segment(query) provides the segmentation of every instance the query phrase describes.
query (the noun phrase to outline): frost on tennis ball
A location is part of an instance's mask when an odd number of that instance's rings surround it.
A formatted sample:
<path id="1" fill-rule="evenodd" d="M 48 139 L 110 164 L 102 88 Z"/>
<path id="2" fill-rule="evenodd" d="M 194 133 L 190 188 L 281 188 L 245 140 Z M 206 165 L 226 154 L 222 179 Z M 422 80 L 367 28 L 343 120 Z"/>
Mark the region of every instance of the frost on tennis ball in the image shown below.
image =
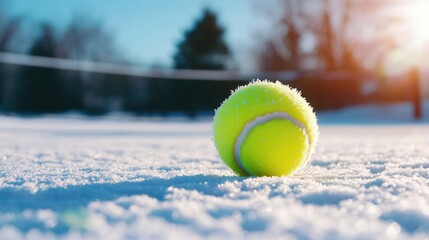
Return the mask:
<path id="1" fill-rule="evenodd" d="M 299 92 L 279 82 L 275 83 L 257 80 L 245 86 L 240 87 L 231 94 L 216 111 L 213 127 L 214 135 L 214 142 L 221 158 L 233 171 L 242 176 L 289 176 L 306 163 L 310 158 L 314 149 L 318 136 L 317 120 L 312 108 Z"/>

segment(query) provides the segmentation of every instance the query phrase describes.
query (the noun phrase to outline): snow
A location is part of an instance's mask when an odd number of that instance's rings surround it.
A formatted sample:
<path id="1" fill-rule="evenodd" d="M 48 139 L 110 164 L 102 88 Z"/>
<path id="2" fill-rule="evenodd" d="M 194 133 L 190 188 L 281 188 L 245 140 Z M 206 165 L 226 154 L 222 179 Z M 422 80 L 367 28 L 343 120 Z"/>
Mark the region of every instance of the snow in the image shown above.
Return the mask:
<path id="1" fill-rule="evenodd" d="M 429 239 L 429 124 L 410 124 L 414 121 L 400 116 L 390 124 L 322 124 L 321 137 L 311 162 L 292 177 L 243 178 L 235 176 L 219 159 L 211 139 L 211 121 L 206 119 L 194 121 L 181 119 L 129 118 L 98 118 L 51 116 L 33 118 L 3 117 L 0 122 L 0 239 L 215 239 Z M 329 118 L 344 123 L 348 116 L 367 116 L 366 120 L 377 119 L 373 114 L 377 105 L 321 114 L 321 123 L 329 123 Z M 393 124 L 402 121 L 408 124 Z M 398 104 L 398 111 L 404 107 Z"/>
<path id="2" fill-rule="evenodd" d="M 318 114 L 319 123 L 326 124 L 344 124 L 342 123 L 351 124 L 386 124 L 410 123 L 414 124 L 419 123 L 429 123 L 429 100 L 427 100 L 422 102 L 422 112 L 427 114 L 417 121 L 413 117 L 413 107 L 411 102 L 398 103 L 394 104 L 372 104 L 361 106 L 348 107 L 344 109 L 324 112 Z"/>

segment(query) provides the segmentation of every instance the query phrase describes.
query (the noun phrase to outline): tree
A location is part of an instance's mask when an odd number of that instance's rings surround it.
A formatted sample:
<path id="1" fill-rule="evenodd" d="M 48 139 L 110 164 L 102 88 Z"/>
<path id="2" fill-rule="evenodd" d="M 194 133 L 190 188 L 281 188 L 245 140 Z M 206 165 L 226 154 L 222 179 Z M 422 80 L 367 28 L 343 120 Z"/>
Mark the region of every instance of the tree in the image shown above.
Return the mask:
<path id="1" fill-rule="evenodd" d="M 268 71 L 296 70 L 301 67 L 301 58 L 300 42 L 303 34 L 300 30 L 300 26 L 298 25 L 299 9 L 302 3 L 298 1 L 293 2 L 288 0 L 285 4 L 284 12 L 280 20 L 279 29 L 270 37 L 265 42 L 261 52 L 259 54 L 259 66 L 261 70 Z"/>
<path id="2" fill-rule="evenodd" d="M 71 59 L 96 61 L 111 62 L 124 62 L 119 52 L 114 45 L 113 37 L 103 26 L 100 22 L 89 19 L 84 16 L 76 16 L 65 29 L 59 39 L 58 49 L 57 53 L 58 57 Z"/>
<path id="3" fill-rule="evenodd" d="M 59 71 L 55 69 L 31 67 L 24 67 L 20 76 L 18 85 L 16 83 L 17 91 L 17 111 L 28 112 L 56 112 L 62 110 L 61 85 L 61 75 Z M 30 48 L 29 55 L 47 57 L 56 57 L 57 42 L 54 36 L 54 32 L 52 26 L 48 24 L 44 24 L 42 27 L 42 33 L 34 42 Z"/>
<path id="4" fill-rule="evenodd" d="M 225 33 L 225 29 L 219 24 L 217 15 L 209 9 L 204 9 L 202 17 L 197 20 L 189 30 L 185 31 L 183 40 L 177 44 L 177 51 L 173 58 L 174 62 L 174 68 L 179 69 L 219 70 L 227 69 L 230 59 L 230 51 L 224 39 Z M 233 87 L 229 81 L 213 83 L 213 82 L 185 80 L 186 81 L 171 81 L 167 87 L 165 83 L 159 83 L 165 89 L 160 97 L 155 98 L 157 105 L 165 106 L 167 100 L 171 110 L 182 110 L 187 112 L 188 114 L 193 115 L 198 111 L 212 109 L 221 103 L 221 98 L 224 98 L 230 91 Z"/>
<path id="5" fill-rule="evenodd" d="M 128 87 L 129 81 L 123 77 L 121 81 L 117 81 L 117 76 L 106 76 L 99 74 L 93 74 L 74 71 L 68 71 L 35 67 L 17 67 L 15 77 L 9 77 L 6 100 L 4 105 L 6 110 L 18 112 L 54 112 L 66 110 L 82 110 L 88 105 L 90 109 L 97 112 L 108 110 L 106 100 L 117 100 L 121 102 L 119 98 L 126 97 L 125 91 Z M 25 52 L 29 55 L 56 58 L 110 62 L 124 62 L 114 45 L 111 35 L 99 23 L 81 17 L 75 19 L 64 29 L 55 29 L 50 23 L 40 24 L 40 35 L 34 39 L 29 38 L 28 50 Z M 8 46 L 9 42 L 16 45 L 16 41 L 11 41 L 12 37 L 8 37 L 15 32 L 12 24 L 2 32 L 1 17 L 0 20 L 0 50 L 3 50 L 3 46 Z M 0 81 L 2 71 L 0 64 Z"/>
<path id="6" fill-rule="evenodd" d="M 318 2 L 321 4 L 319 14 L 317 14 L 310 24 L 310 31 L 313 33 L 317 40 L 316 47 L 316 56 L 320 61 L 323 69 L 330 70 L 335 70 L 339 69 L 352 71 L 359 70 L 361 67 L 357 60 L 353 49 L 357 46 L 356 41 L 357 40 L 356 36 L 350 37 L 347 33 L 353 23 L 351 20 L 359 21 L 359 16 L 361 13 L 361 6 L 356 5 L 356 1 L 350 0 L 345 0 L 340 2 L 329 0 L 325 0 Z M 362 7 L 366 3 L 361 3 Z"/>
<path id="7" fill-rule="evenodd" d="M 355 48 L 359 39 L 356 35 L 350 36 L 350 32 L 351 26 L 361 19 L 362 9 L 367 6 L 366 2 L 357 4 L 352 0 L 337 1 L 327 0 L 307 1 L 287 0 L 279 3 L 283 10 L 280 19 L 276 22 L 277 30 L 265 43 L 263 49 L 259 54 L 260 66 L 261 70 L 283 70 L 309 68 L 305 64 L 305 60 L 312 59 L 319 64 L 316 68 L 328 70 L 359 70 L 361 67 L 356 58 Z M 311 52 L 305 52 L 302 48 L 302 42 L 310 37 L 314 39 L 314 41 Z"/>
<path id="8" fill-rule="evenodd" d="M 113 39 L 110 33 L 104 29 L 103 25 L 84 16 L 78 16 L 73 19 L 60 36 L 58 42 L 57 56 L 61 58 L 80 60 L 111 62 L 124 62 L 114 45 Z M 63 93 L 63 102 L 66 108 L 71 109 L 80 109 L 84 108 L 87 111 L 94 113 L 100 113 L 106 111 L 106 107 L 99 104 L 104 104 L 111 98 L 121 98 L 125 96 L 124 89 L 128 87 L 128 79 L 123 77 L 118 81 L 118 76 L 94 74 L 87 74 L 80 72 L 67 71 L 62 73 Z"/>
<path id="9" fill-rule="evenodd" d="M 184 40 L 179 43 L 177 52 L 174 57 L 174 64 L 176 69 L 195 69 L 218 70 L 226 69 L 226 64 L 230 56 L 230 52 L 228 47 L 224 40 L 225 29 L 219 25 L 216 14 L 212 11 L 208 9 L 205 9 L 201 18 L 196 21 L 193 27 L 184 33 Z"/>

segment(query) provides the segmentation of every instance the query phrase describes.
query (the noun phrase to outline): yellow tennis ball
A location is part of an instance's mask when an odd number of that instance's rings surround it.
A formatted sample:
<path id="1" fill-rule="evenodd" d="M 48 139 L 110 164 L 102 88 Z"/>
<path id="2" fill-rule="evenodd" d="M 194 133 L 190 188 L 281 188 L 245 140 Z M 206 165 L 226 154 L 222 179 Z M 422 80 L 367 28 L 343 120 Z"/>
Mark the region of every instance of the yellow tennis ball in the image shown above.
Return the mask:
<path id="1" fill-rule="evenodd" d="M 279 82 L 274 83 L 258 80 L 239 88 L 231 94 L 216 111 L 213 127 L 214 135 L 214 142 L 221 158 L 233 171 L 242 176 L 285 176 L 290 175 L 309 160 L 314 149 L 318 136 L 318 129 L 317 120 L 312 108 L 300 94 L 299 92 Z"/>

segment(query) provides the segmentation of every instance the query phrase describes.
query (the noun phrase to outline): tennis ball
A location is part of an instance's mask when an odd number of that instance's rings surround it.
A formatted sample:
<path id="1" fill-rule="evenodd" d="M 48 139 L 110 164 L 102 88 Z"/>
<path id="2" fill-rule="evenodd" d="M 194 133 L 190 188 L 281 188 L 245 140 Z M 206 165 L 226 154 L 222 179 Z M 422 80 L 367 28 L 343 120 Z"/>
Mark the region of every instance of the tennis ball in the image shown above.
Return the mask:
<path id="1" fill-rule="evenodd" d="M 318 136 L 318 129 L 317 120 L 312 108 L 301 95 L 298 91 L 280 83 L 256 80 L 245 86 L 240 87 L 231 94 L 216 111 L 213 125 L 214 143 L 222 159 L 233 171 L 242 176 L 285 176 L 290 175 L 307 162 L 310 158 L 315 146 Z"/>

